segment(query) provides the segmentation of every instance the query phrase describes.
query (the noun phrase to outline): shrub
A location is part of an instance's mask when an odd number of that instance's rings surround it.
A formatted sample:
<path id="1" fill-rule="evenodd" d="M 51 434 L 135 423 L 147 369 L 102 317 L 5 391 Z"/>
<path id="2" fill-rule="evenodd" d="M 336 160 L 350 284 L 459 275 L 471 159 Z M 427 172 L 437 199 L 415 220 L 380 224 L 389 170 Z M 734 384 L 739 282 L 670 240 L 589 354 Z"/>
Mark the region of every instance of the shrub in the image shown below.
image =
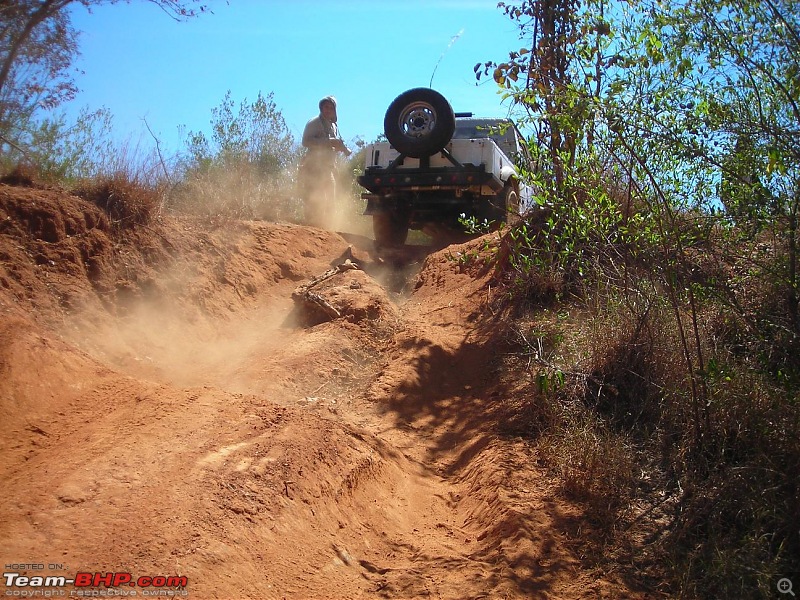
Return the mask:
<path id="1" fill-rule="evenodd" d="M 285 219 L 295 221 L 299 218 L 299 203 L 294 195 L 296 163 L 300 153 L 281 113 L 274 102 L 272 92 L 265 96 L 260 93 L 254 102 L 242 101 L 237 108 L 228 90 L 219 106 L 212 109 L 211 134 L 210 140 L 203 132 L 189 132 L 187 139 L 187 153 L 181 165 L 182 183 L 173 190 L 169 198 L 170 206 L 183 212 L 208 217 L 280 220 Z"/>
<path id="2" fill-rule="evenodd" d="M 162 203 L 163 191 L 157 186 L 142 183 L 132 179 L 126 173 L 118 173 L 110 176 L 102 176 L 82 182 L 73 190 L 76 195 L 99 206 L 107 213 L 113 226 L 124 229 L 147 224 L 160 214 Z"/>
<path id="3" fill-rule="evenodd" d="M 772 597 L 778 578 L 798 572 L 800 551 L 800 444 L 798 340 L 786 301 L 785 251 L 777 241 L 740 236 L 734 226 L 693 211 L 677 211 L 668 218 L 643 211 L 617 210 L 596 194 L 570 196 L 571 208 L 554 199 L 550 211 L 508 233 L 498 259 L 497 279 L 506 283 L 518 314 L 537 324 L 539 334 L 517 335 L 518 353 L 527 359 L 532 374 L 528 405 L 517 407 L 545 464 L 558 479 L 565 494 L 583 503 L 603 535 L 582 541 L 601 562 L 610 556 L 633 567 L 632 576 L 654 576 L 680 597 Z M 563 227 L 560 219 L 574 219 L 584 224 Z M 553 324 L 553 310 L 564 316 Z"/>
<path id="4" fill-rule="evenodd" d="M 209 166 L 206 170 L 187 173 L 183 181 L 169 192 L 167 203 L 170 208 L 186 214 L 217 219 L 261 219 L 273 221 L 285 220 L 296 222 L 300 220 L 301 205 L 294 192 L 294 179 L 291 171 L 275 175 L 265 175 L 247 161 L 223 166 Z"/>

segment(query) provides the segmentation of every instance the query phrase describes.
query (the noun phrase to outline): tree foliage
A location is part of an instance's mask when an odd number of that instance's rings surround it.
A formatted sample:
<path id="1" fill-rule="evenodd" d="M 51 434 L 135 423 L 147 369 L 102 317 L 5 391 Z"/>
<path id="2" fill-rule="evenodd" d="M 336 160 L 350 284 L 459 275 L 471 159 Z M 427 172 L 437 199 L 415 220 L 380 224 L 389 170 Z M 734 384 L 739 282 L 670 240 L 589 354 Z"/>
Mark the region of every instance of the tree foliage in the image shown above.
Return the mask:
<path id="1" fill-rule="evenodd" d="M 628 204 L 645 205 L 662 248 L 675 248 L 674 274 L 666 274 L 666 283 L 685 289 L 678 274 L 685 270 L 690 240 L 683 240 L 678 228 L 681 210 L 700 209 L 710 215 L 722 213 L 742 230 L 757 233 L 767 227 L 782 241 L 783 266 L 774 272 L 773 282 L 783 295 L 786 319 L 778 328 L 788 327 L 794 340 L 800 336 L 800 320 L 798 316 L 797 221 L 800 204 L 800 109 L 799 100 L 800 18 L 791 0 L 706 0 L 609 3 L 605 0 L 590 0 L 579 5 L 567 0 L 534 0 L 515 6 L 502 5 L 506 13 L 519 24 L 521 35 L 533 44 L 510 54 L 508 62 L 476 64 L 477 77 L 490 73 L 538 132 L 531 151 L 541 162 L 536 168 L 542 204 L 560 204 L 555 214 L 569 214 L 576 202 L 594 202 L 598 191 L 580 182 L 588 169 L 603 174 L 628 188 Z M 690 323 L 685 340 L 695 340 L 694 359 L 687 351 L 687 370 L 692 373 L 704 367 L 695 321 Z M 690 314 L 695 315 L 690 288 Z M 683 314 L 676 304 L 676 318 Z"/>
<path id="2" fill-rule="evenodd" d="M 691 487 L 695 494 L 684 497 L 670 536 L 670 559 L 681 595 L 703 597 L 726 595 L 771 596 L 778 573 L 796 570 L 799 549 L 797 487 L 793 473 L 800 459 L 795 412 L 800 385 L 800 321 L 798 305 L 798 212 L 800 208 L 800 17 L 795 0 L 676 0 L 612 1 L 529 0 L 502 8 L 518 25 L 524 46 L 504 60 L 476 64 L 476 77 L 492 77 L 519 110 L 520 120 L 534 131 L 531 143 L 539 202 L 546 210 L 511 234 L 513 248 L 508 263 L 518 275 L 535 279 L 547 268 L 585 295 L 606 294 L 646 332 L 660 303 L 668 308 L 682 365 L 682 385 L 661 389 L 655 427 L 662 432 L 666 458 L 679 487 Z M 769 482 L 769 494 L 760 489 L 755 472 Z M 708 536 L 691 533 L 696 526 L 707 527 Z M 602 307 L 602 300 L 592 296 L 590 304 Z"/>
<path id="3" fill-rule="evenodd" d="M 75 123 L 70 125 L 64 116 L 60 115 L 40 120 L 30 127 L 25 142 L 30 159 L 36 164 L 40 175 L 46 179 L 60 181 L 71 181 L 94 177 L 107 170 L 108 162 L 114 154 L 115 149 L 112 142 L 112 131 L 113 119 L 108 109 L 100 109 L 93 111 L 83 108 Z"/>
<path id="4" fill-rule="evenodd" d="M 183 184 L 173 194 L 175 204 L 191 212 L 208 215 L 245 218 L 291 218 L 295 208 L 292 204 L 294 167 L 299 156 L 298 147 L 271 93 L 263 95 L 260 91 L 255 101 L 242 100 L 237 106 L 228 90 L 219 106 L 213 108 L 209 136 L 202 132 L 188 132 L 186 140 L 187 150 L 182 169 Z"/>
<path id="5" fill-rule="evenodd" d="M 598 97 L 602 86 L 604 71 L 615 59 L 604 54 L 608 44 L 609 26 L 604 17 L 606 0 L 592 0 L 582 3 L 575 0 L 525 0 L 519 6 L 501 2 L 499 6 L 519 26 L 520 38 L 527 44 L 517 51 L 510 52 L 508 60 L 501 62 L 491 61 L 476 64 L 474 70 L 478 79 L 491 74 L 495 82 L 506 90 L 506 96 L 524 110 L 527 122 L 536 129 L 536 143 L 532 148 L 539 172 L 545 173 L 554 187 L 561 190 L 568 176 L 564 170 L 574 168 L 578 146 L 585 138 L 591 146 L 594 133 L 592 99 Z"/>
<path id="6" fill-rule="evenodd" d="M 237 108 L 228 90 L 219 106 L 212 109 L 211 136 L 210 141 L 203 132 L 189 132 L 187 139 L 190 168 L 205 170 L 217 166 L 221 167 L 245 163 L 251 165 L 264 175 L 276 175 L 295 162 L 297 151 L 295 141 L 280 111 L 274 101 L 274 94 L 270 92 L 265 97 L 260 91 L 255 101 L 250 103 L 244 98 Z"/>
<path id="7" fill-rule="evenodd" d="M 0 134 L 7 138 L 18 139 L 20 128 L 32 115 L 37 108 L 51 108 L 74 96 L 76 88 L 68 73 L 72 61 L 77 52 L 76 33 L 70 24 L 68 14 L 60 9 L 49 13 L 42 3 L 28 0 L 20 2 L 7 2 L 0 6 Z"/>
<path id="8" fill-rule="evenodd" d="M 77 34 L 71 23 L 69 10 L 72 5 L 82 5 L 88 9 L 104 4 L 116 4 L 123 0 L 0 0 L 0 141 L 5 145 L 16 144 L 22 127 L 38 109 L 50 109 L 75 96 L 77 88 L 70 72 L 71 65 L 78 53 Z M 181 20 L 193 17 L 209 9 L 201 0 L 148 0 L 174 19 Z"/>

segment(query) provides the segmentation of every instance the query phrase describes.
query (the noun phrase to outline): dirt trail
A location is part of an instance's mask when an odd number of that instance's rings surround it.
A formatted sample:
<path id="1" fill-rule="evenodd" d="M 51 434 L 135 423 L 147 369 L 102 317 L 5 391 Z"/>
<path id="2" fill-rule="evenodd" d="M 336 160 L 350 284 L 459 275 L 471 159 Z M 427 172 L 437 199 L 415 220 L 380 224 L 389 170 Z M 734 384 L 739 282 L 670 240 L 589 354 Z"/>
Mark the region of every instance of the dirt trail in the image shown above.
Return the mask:
<path id="1" fill-rule="evenodd" d="M 29 575 L 73 575 L 78 571 L 187 576 L 188 588 L 175 592 L 194 598 L 641 598 L 618 582 L 584 569 L 570 542 L 583 525 L 578 510 L 559 501 L 524 443 L 499 435 L 494 410 L 498 398 L 515 392 L 501 372 L 487 302 L 492 293 L 486 273 L 466 272 L 452 256 L 479 246 L 453 247 L 424 257 L 420 249 L 403 261 L 375 254 L 368 238 L 284 224 L 256 223 L 207 224 L 172 218 L 118 240 L 95 207 L 56 191 L 0 186 L 0 411 L 4 431 L 0 444 L 0 480 L 4 495 L 0 518 L 3 565 L 44 564 L 44 570 L 18 568 Z M 363 268 L 345 270 L 319 285 L 317 291 L 342 313 L 341 319 L 317 319 L 291 295 L 300 284 L 349 259 Z M 115 590 L 142 594 L 142 587 Z"/>

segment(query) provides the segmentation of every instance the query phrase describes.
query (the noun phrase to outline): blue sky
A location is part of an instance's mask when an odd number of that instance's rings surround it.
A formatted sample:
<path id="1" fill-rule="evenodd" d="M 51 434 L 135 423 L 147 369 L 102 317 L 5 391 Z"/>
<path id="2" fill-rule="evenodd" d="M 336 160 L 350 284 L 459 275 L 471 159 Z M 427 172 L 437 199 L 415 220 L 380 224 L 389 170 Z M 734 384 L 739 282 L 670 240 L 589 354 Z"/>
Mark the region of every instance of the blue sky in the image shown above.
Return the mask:
<path id="1" fill-rule="evenodd" d="M 153 4 L 138 0 L 94 8 L 90 14 L 82 8 L 74 9 L 73 23 L 81 33 L 79 58 L 75 66 L 84 72 L 75 79 L 81 92 L 66 108 L 68 115 L 76 115 L 81 107 L 108 108 L 114 116 L 115 133 L 120 138 L 150 142 L 142 119 L 146 120 L 167 150 L 178 150 L 184 137 L 179 130 L 208 132 L 212 108 L 218 106 L 229 89 L 236 104 L 269 92 L 298 141 L 307 120 L 317 114 L 318 99 L 331 93 L 339 102 L 339 128 L 346 141 L 360 137 L 369 143 L 382 131 L 384 111 L 396 96 L 411 87 L 427 87 L 438 61 L 432 87 L 446 95 L 456 111 L 470 111 L 482 116 L 506 116 L 510 105 L 503 104 L 493 81 L 476 86 L 473 65 L 488 60 L 502 60 L 522 46 L 516 25 L 497 8 L 497 0 L 231 0 L 227 6 L 222 0 L 209 0 L 214 13 L 178 24 Z"/>

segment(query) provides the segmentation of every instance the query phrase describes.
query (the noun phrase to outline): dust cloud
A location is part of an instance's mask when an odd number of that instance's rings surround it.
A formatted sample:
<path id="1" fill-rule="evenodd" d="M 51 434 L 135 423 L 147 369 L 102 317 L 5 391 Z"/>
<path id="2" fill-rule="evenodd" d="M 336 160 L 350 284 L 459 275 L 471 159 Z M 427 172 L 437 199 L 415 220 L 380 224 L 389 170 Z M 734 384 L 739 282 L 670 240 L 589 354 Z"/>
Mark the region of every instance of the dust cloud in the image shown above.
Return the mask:
<path id="1" fill-rule="evenodd" d="M 240 373 L 241 366 L 247 363 L 255 356 L 269 356 L 272 350 L 285 345 L 292 332 L 291 306 L 285 301 L 275 301 L 226 319 L 201 318 L 192 310 L 184 311 L 178 306 L 167 307 L 163 302 L 142 300 L 129 307 L 127 313 L 122 317 L 91 326 L 86 325 L 85 316 L 78 316 L 66 329 L 69 340 L 88 353 L 128 375 L 171 384 L 178 387 L 189 387 L 209 385 L 236 392 L 249 392 L 247 381 Z"/>

